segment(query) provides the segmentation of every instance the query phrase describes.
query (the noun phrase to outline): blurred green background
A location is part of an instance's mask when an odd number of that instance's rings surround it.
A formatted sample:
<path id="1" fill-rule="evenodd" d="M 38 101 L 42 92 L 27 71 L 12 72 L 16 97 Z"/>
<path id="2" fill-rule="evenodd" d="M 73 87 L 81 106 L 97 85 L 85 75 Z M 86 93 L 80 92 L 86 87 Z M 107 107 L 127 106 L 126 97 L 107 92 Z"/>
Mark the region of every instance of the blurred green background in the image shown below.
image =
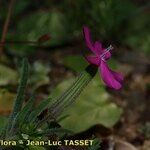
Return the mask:
<path id="1" fill-rule="evenodd" d="M 144 52 L 149 54 L 148 49 L 150 45 L 149 28 L 149 2 L 145 0 L 100 0 L 60 0 L 54 1 L 56 0 L 42 0 L 44 1 L 37 0 L 25 1 L 21 0 L 19 1 L 15 0 L 11 19 L 10 21 L 9 30 L 7 34 L 7 40 L 20 41 L 35 41 L 42 35 L 47 34 L 51 34 L 51 40 L 45 44 L 54 46 L 72 42 L 77 38 L 81 38 L 81 32 L 83 25 L 87 25 L 91 27 L 93 34 L 96 37 L 105 42 L 110 41 L 116 44 L 123 44 Z M 9 1 L 7 0 L 1 0 L 0 19 L 0 33 L 2 33 L 4 21 L 7 13 Z M 19 54 L 24 53 L 29 53 L 33 51 L 33 48 L 27 48 L 25 44 L 21 46 L 16 44 L 11 47 L 11 51 L 14 51 Z"/>
<path id="2" fill-rule="evenodd" d="M 111 127 L 117 123 L 120 120 L 125 108 L 131 106 L 130 100 L 132 99 L 132 106 L 134 106 L 136 111 L 136 106 L 142 103 L 142 98 L 136 104 L 135 100 L 137 97 L 131 97 L 133 96 L 131 91 L 139 92 L 141 85 L 133 80 L 138 74 L 140 77 L 140 83 L 143 83 L 141 96 L 145 95 L 149 89 L 148 69 L 149 63 L 148 58 L 150 53 L 149 49 L 150 47 L 149 8 L 150 4 L 148 0 L 64 0 L 14 0 L 14 4 L 12 10 L 5 42 L 0 58 L 0 113 L 4 115 L 8 115 L 12 106 L 12 99 L 15 95 L 18 81 L 18 76 L 20 69 L 20 60 L 25 56 L 29 58 L 31 64 L 30 69 L 31 70 L 29 82 L 29 88 L 26 94 L 29 95 L 34 91 L 37 95 L 39 102 L 43 96 L 44 97 L 51 93 L 54 97 L 61 93 L 70 84 L 71 84 L 78 72 L 84 69 L 87 64 L 82 56 L 83 52 L 87 53 L 85 44 L 83 40 L 82 28 L 85 24 L 90 27 L 94 39 L 98 39 L 106 46 L 113 44 L 117 50 L 114 54 L 114 58 L 109 63 L 112 68 L 122 71 L 126 79 L 124 88 L 120 94 L 118 94 L 104 87 L 104 86 L 97 75 L 94 80 L 80 97 L 77 103 L 62 115 L 70 115 L 60 123 L 67 128 L 70 128 L 76 131 L 82 131 L 96 124 L 100 123 L 107 127 Z M 2 35 L 4 24 L 7 14 L 10 0 L 0 0 L 0 35 Z M 48 35 L 50 39 L 41 42 L 39 39 L 43 40 L 42 35 Z M 84 118 L 86 118 L 84 124 L 81 123 Z M 141 66 L 141 68 L 137 68 L 137 64 Z M 127 100 L 126 105 L 124 104 L 124 100 Z M 142 108 L 146 109 L 145 104 Z M 147 79 L 146 82 L 143 78 Z M 134 82 L 136 86 L 132 84 Z"/>

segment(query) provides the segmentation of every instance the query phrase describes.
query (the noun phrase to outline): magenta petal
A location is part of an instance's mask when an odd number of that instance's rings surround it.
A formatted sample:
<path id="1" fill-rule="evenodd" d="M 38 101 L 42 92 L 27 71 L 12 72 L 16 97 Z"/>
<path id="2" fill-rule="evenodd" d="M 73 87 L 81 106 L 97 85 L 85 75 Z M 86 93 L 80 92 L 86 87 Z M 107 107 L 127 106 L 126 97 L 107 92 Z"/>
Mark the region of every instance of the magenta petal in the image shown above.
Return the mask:
<path id="1" fill-rule="evenodd" d="M 84 26 L 86 27 L 83 27 L 83 31 L 86 43 L 89 49 L 93 51 L 94 52 L 93 50 L 94 48 L 90 35 L 90 31 L 88 27 Z"/>
<path id="2" fill-rule="evenodd" d="M 111 71 L 113 75 L 116 79 L 117 80 L 121 83 L 123 82 L 123 78 L 124 79 L 122 74 L 117 72 L 115 72 L 111 70 Z"/>
<path id="3" fill-rule="evenodd" d="M 88 56 L 86 57 L 87 61 L 91 64 L 95 64 L 93 65 L 99 66 L 99 58 L 96 56 Z"/>
<path id="4" fill-rule="evenodd" d="M 100 56 L 102 53 L 103 52 L 102 45 L 100 42 L 97 41 L 94 43 L 95 53 Z"/>
<path id="5" fill-rule="evenodd" d="M 113 73 L 115 72 L 113 72 L 111 71 L 106 63 L 107 62 L 101 61 L 101 63 L 99 67 L 99 70 L 101 74 L 101 76 L 103 80 L 108 87 L 113 88 L 117 90 L 121 88 L 122 87 L 121 83 L 117 80 L 118 76 L 117 77 L 115 73 L 115 75 L 115 77 Z"/>
<path id="6" fill-rule="evenodd" d="M 108 60 L 111 56 L 111 52 L 107 52 L 104 57 L 105 60 Z"/>
<path id="7" fill-rule="evenodd" d="M 83 29 L 83 31 L 86 43 L 87 47 L 95 54 L 98 55 L 98 53 L 99 49 L 95 48 L 95 43 L 94 45 L 91 39 L 90 31 L 88 27 L 84 26 Z M 97 46 L 96 45 L 96 47 L 97 47 Z"/>

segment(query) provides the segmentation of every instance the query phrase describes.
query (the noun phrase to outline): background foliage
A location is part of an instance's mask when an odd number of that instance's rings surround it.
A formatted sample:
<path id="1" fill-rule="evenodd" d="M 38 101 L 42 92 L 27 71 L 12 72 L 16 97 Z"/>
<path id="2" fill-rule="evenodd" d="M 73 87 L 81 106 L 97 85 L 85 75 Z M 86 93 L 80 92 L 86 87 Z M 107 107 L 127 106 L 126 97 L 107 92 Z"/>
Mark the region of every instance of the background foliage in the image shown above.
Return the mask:
<path id="1" fill-rule="evenodd" d="M 74 103 L 67 109 L 68 104 L 71 98 L 71 94 L 74 94 L 76 99 L 77 86 L 73 92 L 67 93 L 67 104 L 58 107 L 61 115 L 55 121 L 58 123 L 49 124 L 50 130 L 45 134 L 55 132 L 60 139 L 70 129 L 76 133 L 81 133 L 97 124 L 103 125 L 107 130 L 118 127 L 114 134 L 129 141 L 136 141 L 136 139 L 145 139 L 149 138 L 148 134 L 144 132 L 149 131 L 149 118 L 147 117 L 149 113 L 149 92 L 150 88 L 149 75 L 149 64 L 150 31 L 149 8 L 150 4 L 148 0 L 50 0 L 33 0 L 29 1 L 19 0 L 15 0 L 2 52 L 0 56 L 0 134 L 8 121 L 8 116 L 12 110 L 15 96 L 16 96 L 19 76 L 21 71 L 21 61 L 24 56 L 28 57 L 30 64 L 28 85 L 25 91 L 25 97 L 22 97 L 23 112 L 19 114 L 19 118 L 25 118 L 30 114 L 29 120 L 22 127 L 22 122 L 17 129 L 28 135 L 33 129 L 33 125 L 36 119 L 42 119 L 47 115 L 48 107 L 53 108 L 51 104 L 55 104 L 53 100 L 57 100 L 58 95 L 61 95 L 73 82 L 78 74 L 86 68 L 88 64 L 84 58 L 88 51 L 83 40 L 82 29 L 83 25 L 88 25 L 92 32 L 93 39 L 99 39 L 103 44 L 105 48 L 111 44 L 115 47 L 112 59 L 108 62 L 112 69 L 121 71 L 125 77 L 124 87 L 121 91 L 115 92 L 105 87 L 97 74 L 92 81 Z M 0 3 L 0 35 L 2 34 L 4 25 L 8 10 L 9 0 L 2 0 Z M 42 136 L 46 133 L 35 132 L 34 135 Z M 30 118 L 33 118 L 33 124 L 29 124 Z M 29 104 L 33 105 L 33 114 L 32 112 Z M 61 127 L 60 129 L 53 130 L 53 127 Z M 48 125 L 44 125 L 40 128 L 45 129 Z M 88 82 L 92 79 L 86 75 Z M 86 86 L 86 80 L 81 80 Z M 31 147 L 28 149 L 35 149 L 35 147 Z M 36 95 L 35 100 L 32 95 Z M 64 100 L 63 96 L 59 100 Z M 99 146 L 99 142 L 94 148 Z M 23 138 L 21 133 L 19 136 Z M 2 44 L 0 45 L 1 50 Z"/>

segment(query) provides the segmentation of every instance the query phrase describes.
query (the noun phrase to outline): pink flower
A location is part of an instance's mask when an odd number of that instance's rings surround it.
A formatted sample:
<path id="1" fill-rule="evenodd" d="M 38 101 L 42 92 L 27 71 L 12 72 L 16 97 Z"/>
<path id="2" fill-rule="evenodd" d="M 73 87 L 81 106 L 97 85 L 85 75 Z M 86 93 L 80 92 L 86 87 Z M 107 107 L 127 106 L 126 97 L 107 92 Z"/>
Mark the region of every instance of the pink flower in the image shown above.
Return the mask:
<path id="1" fill-rule="evenodd" d="M 111 50 L 114 48 L 111 45 L 106 49 L 103 48 L 101 43 L 98 41 L 97 41 L 93 43 L 90 36 L 90 32 L 89 28 L 85 26 L 83 29 L 83 31 L 87 47 L 93 52 L 93 55 L 88 56 L 86 57 L 87 61 L 91 64 L 93 64 L 97 66 L 101 75 L 102 79 L 107 86 L 109 87 L 117 90 L 121 88 L 122 86 L 123 76 L 119 73 L 113 71 L 109 68 L 107 64 L 107 60 L 111 57 Z"/>

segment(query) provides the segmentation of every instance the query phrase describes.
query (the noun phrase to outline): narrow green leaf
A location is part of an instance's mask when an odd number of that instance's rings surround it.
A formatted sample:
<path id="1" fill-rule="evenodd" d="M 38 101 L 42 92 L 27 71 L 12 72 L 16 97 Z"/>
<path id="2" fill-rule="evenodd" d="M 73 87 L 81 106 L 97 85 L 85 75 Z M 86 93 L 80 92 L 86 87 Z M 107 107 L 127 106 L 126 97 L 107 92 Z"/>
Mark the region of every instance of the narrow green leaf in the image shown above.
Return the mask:
<path id="1" fill-rule="evenodd" d="M 70 135 L 74 133 L 70 130 L 61 128 L 51 128 L 53 129 L 49 129 L 42 131 L 40 131 L 36 133 L 35 132 L 36 136 L 42 136 L 54 134 L 60 135 L 61 133 L 61 135 L 64 134 L 62 135 L 69 134 Z"/>
<path id="2" fill-rule="evenodd" d="M 15 99 L 13 109 L 8 122 L 7 131 L 8 132 L 11 128 L 13 121 L 14 117 L 15 119 L 17 114 L 18 114 L 22 107 L 24 98 L 24 94 L 27 83 L 28 77 L 28 61 L 27 59 L 23 59 L 22 66 L 21 78 L 19 86 L 17 91 L 17 95 Z"/>
<path id="3" fill-rule="evenodd" d="M 33 95 L 27 103 L 19 114 L 18 116 L 18 120 L 19 124 L 23 124 L 25 120 L 30 113 L 35 101 L 36 100 L 34 96 Z"/>
<path id="4" fill-rule="evenodd" d="M 18 114 L 14 120 L 13 121 L 12 126 L 10 131 L 12 131 L 15 126 L 16 128 L 16 125 L 22 125 L 25 121 L 27 117 L 30 113 L 32 108 L 35 101 L 35 97 L 33 96 L 32 96 L 27 103 L 23 108 Z"/>
<path id="5" fill-rule="evenodd" d="M 48 108 L 51 101 L 51 98 L 50 97 L 46 99 L 41 102 L 34 111 L 32 111 L 28 118 L 29 123 L 30 122 L 34 122 L 36 119 L 39 114 L 40 116 L 40 112 L 41 113 L 47 108 Z"/>

